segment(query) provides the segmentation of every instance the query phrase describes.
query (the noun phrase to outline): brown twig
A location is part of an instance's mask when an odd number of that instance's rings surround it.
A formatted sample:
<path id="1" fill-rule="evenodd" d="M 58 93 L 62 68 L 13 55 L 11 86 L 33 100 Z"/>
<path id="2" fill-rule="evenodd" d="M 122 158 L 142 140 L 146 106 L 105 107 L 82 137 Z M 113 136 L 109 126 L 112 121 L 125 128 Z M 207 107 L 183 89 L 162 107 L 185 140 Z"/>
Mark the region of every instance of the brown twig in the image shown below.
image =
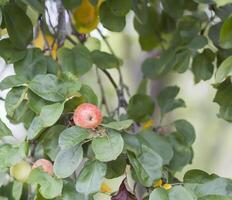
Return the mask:
<path id="1" fill-rule="evenodd" d="M 101 92 L 102 104 L 105 105 L 105 108 L 108 115 L 110 115 L 110 110 L 107 102 L 105 93 L 103 85 L 101 79 L 99 72 L 97 67 L 96 66 L 96 71 L 97 79 L 100 89 Z"/>

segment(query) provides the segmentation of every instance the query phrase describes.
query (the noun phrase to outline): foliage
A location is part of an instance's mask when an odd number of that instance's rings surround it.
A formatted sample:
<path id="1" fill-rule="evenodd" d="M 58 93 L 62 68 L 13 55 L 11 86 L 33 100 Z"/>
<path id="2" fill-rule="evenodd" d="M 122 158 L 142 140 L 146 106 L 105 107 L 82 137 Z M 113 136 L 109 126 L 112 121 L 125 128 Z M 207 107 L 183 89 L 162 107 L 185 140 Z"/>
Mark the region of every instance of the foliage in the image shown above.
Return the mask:
<path id="1" fill-rule="evenodd" d="M 232 46 L 232 19 L 230 15 L 232 7 L 229 0 L 149 0 L 57 0 L 52 3 L 57 9 L 58 18 L 55 27 L 46 4 L 52 1 L 36 0 L 0 0 L 0 55 L 7 64 L 14 64 L 15 75 L 9 76 L 0 82 L 0 90 L 10 89 L 4 101 L 8 119 L 13 123 L 23 123 L 28 133 L 22 142 L 15 139 L 10 130 L 0 118 L 0 199 L 62 199 L 66 200 L 81 199 L 93 199 L 95 194 L 101 192 L 109 194 L 112 200 L 133 200 L 137 199 L 152 200 L 232 200 L 232 180 L 208 174 L 199 170 L 193 170 L 186 173 L 182 182 L 175 177 L 176 173 L 192 162 L 195 133 L 193 126 L 185 119 L 175 119 L 168 125 L 163 125 L 163 119 L 172 111 L 186 106 L 184 100 L 177 97 L 180 89 L 178 86 L 167 86 L 156 97 L 152 97 L 147 91 L 149 81 L 161 78 L 172 72 L 181 73 L 191 70 L 196 83 L 215 77 L 213 86 L 217 91 L 214 100 L 220 107 L 218 116 L 228 121 L 232 121 L 232 66 L 231 50 Z M 114 52 L 112 47 L 98 26 L 100 22 L 106 30 L 120 32 L 126 27 L 128 15 L 133 16 L 133 24 L 138 36 L 138 41 L 143 51 L 154 51 L 156 56 L 151 56 L 145 59 L 141 67 L 143 78 L 136 93 L 131 96 L 123 79 L 121 68 L 123 62 Z M 73 122 L 74 109 L 83 103 L 91 103 L 100 107 L 105 118 L 97 128 L 89 129 L 77 126 Z M 54 174 L 47 173 L 40 167 L 32 169 L 28 177 L 23 177 L 23 181 L 10 172 L 10 168 L 16 170 L 20 163 L 32 163 L 41 158 L 46 158 L 53 163 Z M 115 109 L 109 108 L 104 86 L 99 75 L 104 73 L 115 90 L 115 97 L 118 101 L 118 105 Z M 101 94 L 97 94 L 82 78 L 95 69 Z M 115 194 L 104 182 L 105 178 L 111 179 L 122 176 L 125 178 Z M 114 69 L 119 75 L 118 83 L 109 71 Z M 101 40 L 91 37 L 92 30 L 97 30 Z M 100 49 L 102 41 L 110 50 L 106 52 Z M 138 184 L 144 189 L 142 193 L 135 192 Z M 128 183 L 132 178 L 134 185 Z"/>

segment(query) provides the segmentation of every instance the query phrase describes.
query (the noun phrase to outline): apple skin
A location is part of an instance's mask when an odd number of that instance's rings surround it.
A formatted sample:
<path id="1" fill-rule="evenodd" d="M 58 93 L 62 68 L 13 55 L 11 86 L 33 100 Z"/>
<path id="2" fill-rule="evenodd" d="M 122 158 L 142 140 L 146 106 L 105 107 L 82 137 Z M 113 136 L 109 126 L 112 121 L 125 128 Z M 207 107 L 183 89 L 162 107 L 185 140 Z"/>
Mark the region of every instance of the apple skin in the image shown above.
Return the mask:
<path id="1" fill-rule="evenodd" d="M 79 105 L 74 112 L 73 118 L 75 125 L 79 126 L 83 128 L 90 128 L 94 129 L 95 128 L 99 125 L 101 124 L 102 120 L 102 115 L 100 110 L 97 106 L 90 103 L 84 103 L 80 105 Z"/>
<path id="2" fill-rule="evenodd" d="M 31 170 L 31 165 L 25 161 L 22 161 L 18 163 L 10 168 L 10 173 L 12 177 L 14 177 L 17 181 L 22 182 L 26 182 L 29 176 L 32 169 Z"/>
<path id="3" fill-rule="evenodd" d="M 40 159 L 38 160 L 33 164 L 32 169 L 39 167 L 40 167 L 44 170 L 43 171 L 51 175 L 53 175 L 53 164 L 48 160 L 44 159 Z"/>

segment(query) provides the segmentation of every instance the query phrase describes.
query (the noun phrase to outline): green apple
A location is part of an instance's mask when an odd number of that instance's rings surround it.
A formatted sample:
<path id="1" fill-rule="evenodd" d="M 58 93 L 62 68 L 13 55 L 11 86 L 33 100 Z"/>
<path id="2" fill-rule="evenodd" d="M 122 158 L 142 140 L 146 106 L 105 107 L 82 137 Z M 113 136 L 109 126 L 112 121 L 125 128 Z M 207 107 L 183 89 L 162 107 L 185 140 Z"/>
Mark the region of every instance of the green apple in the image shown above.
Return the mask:
<path id="1" fill-rule="evenodd" d="M 31 165 L 25 161 L 22 161 L 18 163 L 10 168 L 10 172 L 11 176 L 15 178 L 17 181 L 22 182 L 26 182 L 26 181 L 28 178 L 30 174 L 31 170 Z"/>

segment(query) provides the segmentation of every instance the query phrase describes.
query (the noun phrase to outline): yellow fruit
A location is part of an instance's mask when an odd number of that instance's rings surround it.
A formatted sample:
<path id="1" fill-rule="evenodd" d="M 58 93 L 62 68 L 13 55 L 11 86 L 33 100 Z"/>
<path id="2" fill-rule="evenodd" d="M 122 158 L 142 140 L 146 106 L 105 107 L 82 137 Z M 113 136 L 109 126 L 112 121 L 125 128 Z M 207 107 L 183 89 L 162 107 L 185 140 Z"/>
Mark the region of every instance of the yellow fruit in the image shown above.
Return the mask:
<path id="1" fill-rule="evenodd" d="M 100 191 L 103 193 L 112 193 L 112 189 L 110 188 L 108 184 L 104 183 L 102 183 L 101 186 Z"/>
<path id="2" fill-rule="evenodd" d="M 170 184 L 164 184 L 162 187 L 166 190 L 168 190 L 172 188 L 172 185 Z"/>
<path id="3" fill-rule="evenodd" d="M 82 0 L 82 2 L 78 7 L 73 10 L 73 16 L 74 22 L 78 32 L 83 34 L 88 33 L 97 28 L 99 21 L 99 8 L 100 4 L 104 1 L 100 0 L 96 6 L 92 5 L 90 1 L 88 0 Z"/>
<path id="4" fill-rule="evenodd" d="M 54 38 L 53 37 L 49 35 L 43 36 L 43 35 L 40 29 L 38 32 L 38 34 L 34 41 L 33 40 L 33 45 L 36 47 L 41 49 L 42 50 L 47 49 L 51 49 L 51 55 L 53 59 L 56 59 L 58 46 L 56 42 L 54 42 Z"/>
<path id="5" fill-rule="evenodd" d="M 26 182 L 26 180 L 27 180 L 29 176 L 31 171 L 31 167 L 30 164 L 25 161 L 22 161 L 18 163 L 10 168 L 10 173 L 12 177 L 13 177 L 20 182 Z"/>

